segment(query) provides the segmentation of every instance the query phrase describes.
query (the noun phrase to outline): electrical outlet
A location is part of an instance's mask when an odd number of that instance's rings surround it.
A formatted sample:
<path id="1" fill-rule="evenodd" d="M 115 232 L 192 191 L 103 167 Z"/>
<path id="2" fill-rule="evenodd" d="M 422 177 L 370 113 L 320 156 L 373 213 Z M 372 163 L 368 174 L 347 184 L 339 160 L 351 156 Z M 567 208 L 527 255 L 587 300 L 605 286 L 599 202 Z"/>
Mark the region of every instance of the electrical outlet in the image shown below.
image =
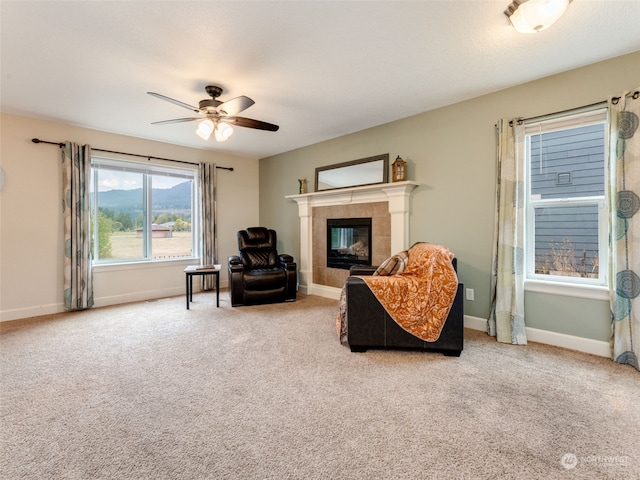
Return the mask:
<path id="1" fill-rule="evenodd" d="M 470 288 L 467 288 L 466 291 L 466 299 L 469 301 L 474 301 L 474 290 Z"/>

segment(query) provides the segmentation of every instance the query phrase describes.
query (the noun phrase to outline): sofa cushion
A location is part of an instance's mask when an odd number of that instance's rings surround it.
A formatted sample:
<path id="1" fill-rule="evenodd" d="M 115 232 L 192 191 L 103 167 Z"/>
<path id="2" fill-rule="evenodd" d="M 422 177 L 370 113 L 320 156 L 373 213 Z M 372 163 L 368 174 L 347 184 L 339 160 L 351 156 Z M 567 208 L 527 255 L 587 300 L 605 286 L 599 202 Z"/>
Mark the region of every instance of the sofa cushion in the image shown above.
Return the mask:
<path id="1" fill-rule="evenodd" d="M 256 269 L 244 271 L 243 282 L 244 289 L 248 291 L 265 290 L 275 290 L 284 286 L 286 279 L 286 271 L 278 267 L 273 268 Z"/>

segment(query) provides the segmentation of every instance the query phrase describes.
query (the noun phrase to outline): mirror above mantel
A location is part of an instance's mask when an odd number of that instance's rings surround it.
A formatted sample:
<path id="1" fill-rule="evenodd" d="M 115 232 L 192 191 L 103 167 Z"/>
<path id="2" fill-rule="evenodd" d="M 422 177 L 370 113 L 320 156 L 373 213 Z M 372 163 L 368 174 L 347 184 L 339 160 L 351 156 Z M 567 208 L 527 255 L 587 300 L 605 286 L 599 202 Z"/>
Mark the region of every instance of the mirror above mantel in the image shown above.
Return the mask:
<path id="1" fill-rule="evenodd" d="M 316 168 L 315 175 L 315 192 L 367 185 L 374 185 L 388 182 L 389 178 L 389 153 L 360 159 Z"/>

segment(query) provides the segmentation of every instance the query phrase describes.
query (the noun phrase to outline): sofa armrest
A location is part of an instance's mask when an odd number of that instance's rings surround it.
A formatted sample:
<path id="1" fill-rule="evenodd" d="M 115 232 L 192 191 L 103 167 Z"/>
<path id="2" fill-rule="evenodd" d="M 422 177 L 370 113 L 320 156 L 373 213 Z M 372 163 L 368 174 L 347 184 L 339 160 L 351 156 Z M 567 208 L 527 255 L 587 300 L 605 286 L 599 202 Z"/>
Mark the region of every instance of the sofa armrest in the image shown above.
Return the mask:
<path id="1" fill-rule="evenodd" d="M 229 258 L 228 256 L 228 261 L 229 271 L 232 272 L 242 272 L 244 268 L 242 261 L 239 256 L 230 256 Z"/>
<path id="2" fill-rule="evenodd" d="M 294 258 L 291 255 L 287 254 L 280 254 L 279 257 L 279 261 L 283 264 L 293 263 L 294 262 Z"/>
<path id="3" fill-rule="evenodd" d="M 374 274 L 377 268 L 376 266 L 356 265 L 352 265 L 349 272 L 350 275 L 365 276 L 373 275 Z"/>
<path id="4" fill-rule="evenodd" d="M 298 289 L 297 280 L 297 265 L 292 255 L 286 254 L 279 254 L 279 260 L 281 267 L 285 269 L 287 278 L 285 289 L 285 301 L 293 301 L 296 299 L 297 287 Z"/>
<path id="5" fill-rule="evenodd" d="M 292 270 L 296 270 L 297 266 L 292 256 L 288 254 L 280 254 L 279 257 L 279 261 L 282 267 L 289 271 Z"/>

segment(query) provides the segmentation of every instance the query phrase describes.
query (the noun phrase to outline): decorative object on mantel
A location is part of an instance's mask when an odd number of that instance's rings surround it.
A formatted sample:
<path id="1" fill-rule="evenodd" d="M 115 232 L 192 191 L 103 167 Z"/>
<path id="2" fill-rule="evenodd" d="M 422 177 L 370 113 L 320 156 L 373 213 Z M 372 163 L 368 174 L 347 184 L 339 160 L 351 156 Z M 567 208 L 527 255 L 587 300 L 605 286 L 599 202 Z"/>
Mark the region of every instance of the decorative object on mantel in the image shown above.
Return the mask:
<path id="1" fill-rule="evenodd" d="M 406 162 L 398 155 L 396 159 L 392 165 L 392 181 L 395 182 L 406 181 L 407 177 L 406 166 Z"/>
<path id="2" fill-rule="evenodd" d="M 298 179 L 299 185 L 299 194 L 305 194 L 307 191 L 307 182 L 306 178 L 301 178 L 303 179 Z"/>
<path id="3" fill-rule="evenodd" d="M 388 183 L 389 169 L 389 153 L 380 155 L 316 168 L 315 177 L 315 192 L 344 188 L 385 183 Z"/>

